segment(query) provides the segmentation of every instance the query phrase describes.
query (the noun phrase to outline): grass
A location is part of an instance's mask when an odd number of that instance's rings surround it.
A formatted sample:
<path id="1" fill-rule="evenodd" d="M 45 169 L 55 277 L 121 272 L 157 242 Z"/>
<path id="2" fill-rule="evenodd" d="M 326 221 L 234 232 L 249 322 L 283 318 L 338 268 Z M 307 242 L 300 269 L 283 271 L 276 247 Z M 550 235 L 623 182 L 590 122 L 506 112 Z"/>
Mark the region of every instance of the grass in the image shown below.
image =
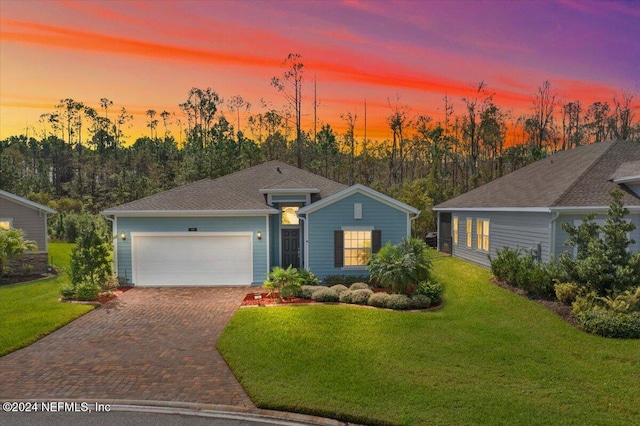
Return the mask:
<path id="1" fill-rule="evenodd" d="M 0 356 L 29 345 L 39 339 L 61 327 L 80 316 L 92 310 L 93 306 L 78 304 L 62 303 L 58 301 L 61 289 L 69 283 L 69 276 L 65 273 L 52 278 L 10 285 L 0 287 Z M 69 267 L 70 252 L 74 244 L 60 243 L 49 243 L 49 252 L 56 266 L 65 270 Z"/>
<path id="2" fill-rule="evenodd" d="M 434 275 L 445 284 L 445 306 L 439 311 L 414 313 L 373 310 L 347 306 L 317 306 L 241 309 L 236 313 L 220 339 L 218 346 L 251 398 L 259 407 L 315 414 L 366 424 L 518 425 L 582 424 L 617 425 L 640 424 L 640 342 L 636 340 L 614 340 L 586 334 L 572 327 L 544 307 L 489 283 L 490 272 L 453 258 L 446 258 L 435 262 Z"/>

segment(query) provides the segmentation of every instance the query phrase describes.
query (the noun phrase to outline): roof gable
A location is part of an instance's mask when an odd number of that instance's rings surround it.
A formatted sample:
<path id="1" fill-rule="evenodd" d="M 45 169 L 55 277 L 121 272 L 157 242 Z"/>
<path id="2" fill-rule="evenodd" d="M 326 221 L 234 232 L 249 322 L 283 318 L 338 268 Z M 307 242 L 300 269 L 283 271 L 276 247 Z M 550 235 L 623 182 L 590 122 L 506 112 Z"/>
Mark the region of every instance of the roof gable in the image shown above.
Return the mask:
<path id="1" fill-rule="evenodd" d="M 619 168 L 622 163 L 640 161 L 640 143 L 628 141 L 617 141 L 597 143 L 559 152 L 499 178 L 475 189 L 438 205 L 435 210 L 457 209 L 538 208 L 557 208 L 607 206 L 610 202 L 609 191 L 620 186 L 610 179 L 612 174 Z M 627 191 L 623 199 L 626 206 L 640 206 L 640 199 Z"/>
<path id="2" fill-rule="evenodd" d="M 264 193 L 270 189 L 279 192 L 311 191 L 322 199 L 341 190 L 346 186 L 339 183 L 279 161 L 271 161 L 215 179 L 205 179 L 105 210 L 102 214 L 121 214 L 125 213 L 140 214 L 166 213 L 217 214 L 232 213 L 271 214 L 279 211 L 267 205 Z"/>
<path id="3" fill-rule="evenodd" d="M 352 195 L 356 193 L 360 193 L 399 210 L 417 215 L 421 212 L 415 208 L 363 185 L 356 184 L 332 195 L 324 199 L 299 209 L 298 214 L 307 214 L 316 211 Z"/>
<path id="4" fill-rule="evenodd" d="M 3 190 L 0 190 L 0 196 L 33 209 L 41 211 L 52 214 L 58 213 L 56 211 L 48 207 L 19 196 Z"/>

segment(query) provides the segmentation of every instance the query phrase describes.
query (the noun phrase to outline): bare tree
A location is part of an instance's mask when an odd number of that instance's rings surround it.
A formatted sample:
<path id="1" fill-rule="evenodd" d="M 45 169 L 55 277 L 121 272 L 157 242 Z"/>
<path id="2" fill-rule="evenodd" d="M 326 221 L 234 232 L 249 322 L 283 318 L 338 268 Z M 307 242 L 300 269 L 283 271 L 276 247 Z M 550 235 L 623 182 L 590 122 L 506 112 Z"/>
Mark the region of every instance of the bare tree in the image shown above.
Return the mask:
<path id="1" fill-rule="evenodd" d="M 287 69 L 283 74 L 283 78 L 277 77 L 273 77 L 271 81 L 271 85 L 284 94 L 287 101 L 295 113 L 296 135 L 296 151 L 297 165 L 300 169 L 302 165 L 301 108 L 302 98 L 303 62 L 300 54 L 290 53 L 282 64 Z"/>
<path id="2" fill-rule="evenodd" d="M 552 92 L 550 83 L 547 79 L 539 88 L 533 100 L 533 115 L 526 120 L 525 125 L 529 134 L 531 143 L 540 150 L 544 149 L 544 145 L 551 143 L 554 130 L 554 112 L 556 104 L 556 94 Z"/>

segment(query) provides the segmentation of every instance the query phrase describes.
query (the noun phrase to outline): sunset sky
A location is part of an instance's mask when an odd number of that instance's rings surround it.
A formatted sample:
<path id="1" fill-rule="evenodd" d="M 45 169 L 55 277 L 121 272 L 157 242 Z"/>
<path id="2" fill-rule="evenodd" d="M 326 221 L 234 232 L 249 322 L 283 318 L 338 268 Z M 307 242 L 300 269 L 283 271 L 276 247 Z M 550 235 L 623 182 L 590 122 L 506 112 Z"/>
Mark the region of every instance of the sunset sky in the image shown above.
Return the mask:
<path id="1" fill-rule="evenodd" d="M 134 127 L 127 131 L 129 141 L 147 133 L 145 110 L 180 112 L 177 105 L 185 101 L 191 87 L 210 87 L 225 99 L 238 94 L 252 104 L 250 113 L 262 113 L 261 98 L 277 109 L 286 101 L 270 84 L 271 77 L 283 74 L 282 62 L 289 53 L 300 53 L 304 62 L 303 121 L 308 130 L 313 119 L 313 79 L 317 79 L 318 122 L 329 123 L 340 133 L 345 129 L 340 115 L 349 112 L 357 114 L 356 137 L 363 137 L 365 98 L 367 103 L 367 137 L 383 139 L 392 136 L 383 119 L 391 113 L 389 104 L 407 106 L 413 114 L 425 114 L 442 121 L 445 93 L 454 101 L 455 113 L 462 113 L 461 97 L 468 96 L 471 87 L 484 80 L 496 103 L 516 116 L 530 112 L 532 96 L 544 80 L 549 80 L 561 101 L 580 100 L 585 106 L 597 100 L 608 101 L 623 90 L 635 94 L 635 109 L 640 114 L 640 1 L 436 1 L 108 1 L 0 0 L 0 139 L 26 132 L 39 135 L 43 127 L 38 122 L 40 114 L 53 111 L 58 100 L 69 97 L 98 109 L 102 96 L 113 100 L 112 116 L 123 106 L 135 115 Z"/>

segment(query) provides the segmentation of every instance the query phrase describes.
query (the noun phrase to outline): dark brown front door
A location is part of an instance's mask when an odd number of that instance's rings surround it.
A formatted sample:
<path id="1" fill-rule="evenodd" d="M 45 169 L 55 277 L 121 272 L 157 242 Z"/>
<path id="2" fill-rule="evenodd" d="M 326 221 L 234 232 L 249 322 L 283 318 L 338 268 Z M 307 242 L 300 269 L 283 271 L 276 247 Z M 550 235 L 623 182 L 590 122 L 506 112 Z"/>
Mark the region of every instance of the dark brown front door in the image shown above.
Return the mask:
<path id="1" fill-rule="evenodd" d="M 283 228 L 281 232 L 282 238 L 282 267 L 286 268 L 290 265 L 296 268 L 300 267 L 299 237 L 300 229 L 289 229 Z"/>

